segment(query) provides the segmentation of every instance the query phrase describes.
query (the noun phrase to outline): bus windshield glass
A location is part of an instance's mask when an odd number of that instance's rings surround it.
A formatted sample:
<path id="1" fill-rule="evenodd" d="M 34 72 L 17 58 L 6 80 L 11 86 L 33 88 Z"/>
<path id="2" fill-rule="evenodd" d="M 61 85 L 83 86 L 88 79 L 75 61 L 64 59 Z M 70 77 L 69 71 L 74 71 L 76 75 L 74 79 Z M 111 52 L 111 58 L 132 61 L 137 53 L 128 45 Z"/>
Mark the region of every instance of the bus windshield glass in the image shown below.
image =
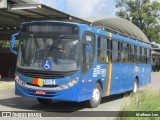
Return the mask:
<path id="1" fill-rule="evenodd" d="M 79 53 L 79 39 L 77 38 L 66 38 L 62 36 L 57 37 L 47 36 L 47 37 L 35 35 L 26 35 L 24 36 L 23 36 L 20 42 L 19 50 L 18 54 L 17 67 L 24 69 L 41 70 L 60 71 L 73 71 L 78 70 L 79 66 L 79 61 L 78 57 Z"/>

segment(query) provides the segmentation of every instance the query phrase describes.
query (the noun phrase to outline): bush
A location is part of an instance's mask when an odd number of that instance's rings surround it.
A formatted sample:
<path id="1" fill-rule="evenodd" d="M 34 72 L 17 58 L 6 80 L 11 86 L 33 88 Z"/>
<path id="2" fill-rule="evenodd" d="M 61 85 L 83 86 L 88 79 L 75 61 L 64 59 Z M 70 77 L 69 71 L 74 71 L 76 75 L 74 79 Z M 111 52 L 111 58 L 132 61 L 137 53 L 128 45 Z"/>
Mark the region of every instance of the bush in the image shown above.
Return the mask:
<path id="1" fill-rule="evenodd" d="M 143 112 L 144 110 L 144 114 L 147 110 L 149 113 L 153 113 L 149 111 L 159 111 L 159 115 L 160 113 L 160 92 L 148 90 L 149 89 L 145 89 L 142 91 L 138 92 L 135 94 L 132 93 L 130 96 L 131 97 L 126 98 L 124 103 L 122 107 L 122 112 L 125 111 L 139 111 Z M 119 120 L 160 120 L 160 117 L 122 117 L 124 118 L 119 118 Z M 128 113 L 132 113 L 130 112 L 126 112 L 126 114 Z"/>

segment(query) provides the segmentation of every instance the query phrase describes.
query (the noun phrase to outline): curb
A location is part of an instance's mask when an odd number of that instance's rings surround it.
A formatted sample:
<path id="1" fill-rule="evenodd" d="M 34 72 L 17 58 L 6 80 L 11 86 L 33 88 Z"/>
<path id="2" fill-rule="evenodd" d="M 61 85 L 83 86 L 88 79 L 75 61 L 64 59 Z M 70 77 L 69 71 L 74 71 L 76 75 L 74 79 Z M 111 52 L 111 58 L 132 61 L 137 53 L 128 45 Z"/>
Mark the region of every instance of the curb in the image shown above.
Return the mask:
<path id="1" fill-rule="evenodd" d="M 15 81 L 9 82 L 1 82 L 0 80 L 0 89 L 3 88 L 13 88 L 15 85 Z"/>

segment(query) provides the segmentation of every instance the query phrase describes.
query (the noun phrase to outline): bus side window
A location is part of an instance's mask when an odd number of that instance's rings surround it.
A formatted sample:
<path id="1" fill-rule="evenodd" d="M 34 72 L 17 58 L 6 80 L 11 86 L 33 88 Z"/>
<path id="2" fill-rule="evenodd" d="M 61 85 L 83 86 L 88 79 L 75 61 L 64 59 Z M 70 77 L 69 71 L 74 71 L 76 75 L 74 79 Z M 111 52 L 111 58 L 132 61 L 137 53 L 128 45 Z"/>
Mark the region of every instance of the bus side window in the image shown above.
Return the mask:
<path id="1" fill-rule="evenodd" d="M 122 50 L 121 46 L 121 42 L 118 42 L 118 62 L 121 62 L 121 48 Z"/>
<path id="2" fill-rule="evenodd" d="M 143 63 L 142 54 L 142 47 L 140 47 L 140 51 L 139 58 L 140 56 L 139 60 L 140 58 L 140 63 Z"/>
<path id="3" fill-rule="evenodd" d="M 127 43 L 123 43 L 122 46 L 123 46 L 122 51 L 122 59 L 123 63 L 127 63 L 128 61 L 128 48 Z"/>
<path id="4" fill-rule="evenodd" d="M 82 51 L 83 49 L 83 73 L 86 73 L 90 68 L 93 64 L 94 57 L 95 51 L 95 45 L 94 47 L 95 42 L 95 38 L 94 34 L 88 33 L 86 33 L 83 38 L 83 46 Z"/>
<path id="5" fill-rule="evenodd" d="M 107 48 L 107 38 L 103 37 L 99 37 L 98 40 L 98 62 L 100 62 L 104 63 L 108 62 Z"/>
<path id="6" fill-rule="evenodd" d="M 107 50 L 108 62 L 111 62 L 112 58 L 112 42 L 111 38 L 108 38 L 107 41 Z"/>
<path id="7" fill-rule="evenodd" d="M 137 50 L 137 63 L 140 63 L 141 58 L 140 60 L 141 56 L 140 58 L 141 51 L 140 53 L 140 47 L 138 45 Z"/>
<path id="8" fill-rule="evenodd" d="M 112 40 L 112 62 L 119 62 L 118 51 L 118 49 L 119 45 L 118 47 L 118 41 L 114 40 Z"/>
<path id="9" fill-rule="evenodd" d="M 129 44 L 127 44 L 128 54 L 128 58 L 127 63 L 131 63 L 131 45 Z"/>
<path id="10" fill-rule="evenodd" d="M 134 63 L 134 45 L 131 45 L 131 63 Z"/>
<path id="11" fill-rule="evenodd" d="M 144 62 L 146 65 L 147 61 L 147 50 L 148 49 L 144 48 Z"/>
<path id="12" fill-rule="evenodd" d="M 148 49 L 147 50 L 147 63 L 149 64 L 151 60 L 151 58 L 150 51 L 152 50 Z"/>
<path id="13" fill-rule="evenodd" d="M 137 46 L 134 46 L 134 55 L 132 56 L 134 56 L 133 60 L 134 58 L 133 63 L 137 63 L 138 59 L 137 52 Z"/>
<path id="14" fill-rule="evenodd" d="M 144 57 L 145 59 L 144 55 L 145 57 L 144 48 L 142 48 L 142 54 L 141 61 L 144 65 L 145 61 L 145 60 Z"/>

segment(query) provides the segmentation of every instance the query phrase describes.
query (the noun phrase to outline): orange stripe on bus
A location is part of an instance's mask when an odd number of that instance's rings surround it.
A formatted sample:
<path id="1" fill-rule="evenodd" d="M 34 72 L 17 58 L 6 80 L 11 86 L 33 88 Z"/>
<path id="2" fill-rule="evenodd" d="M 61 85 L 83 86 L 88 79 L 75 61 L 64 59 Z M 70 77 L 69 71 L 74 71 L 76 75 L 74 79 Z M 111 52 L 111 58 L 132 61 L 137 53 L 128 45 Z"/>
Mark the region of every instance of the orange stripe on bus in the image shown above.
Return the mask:
<path id="1" fill-rule="evenodd" d="M 111 79 L 112 69 L 112 64 L 110 62 L 108 65 L 108 74 L 107 83 L 106 87 L 107 85 L 106 92 L 106 96 L 109 96 L 110 90 Z"/>

